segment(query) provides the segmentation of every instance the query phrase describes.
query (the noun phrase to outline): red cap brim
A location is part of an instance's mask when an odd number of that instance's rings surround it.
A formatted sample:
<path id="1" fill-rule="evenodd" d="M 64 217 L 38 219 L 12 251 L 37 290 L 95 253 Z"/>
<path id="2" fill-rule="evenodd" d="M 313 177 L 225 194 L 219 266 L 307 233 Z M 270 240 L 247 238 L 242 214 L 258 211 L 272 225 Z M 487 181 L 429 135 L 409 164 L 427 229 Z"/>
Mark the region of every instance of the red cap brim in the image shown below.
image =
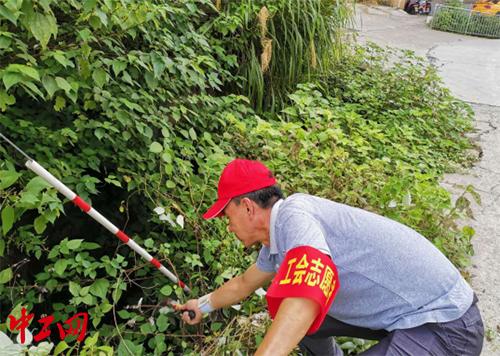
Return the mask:
<path id="1" fill-rule="evenodd" d="M 231 199 L 232 198 L 228 198 L 226 199 L 220 199 L 215 202 L 207 211 L 203 216 L 204 219 L 210 219 L 223 216 L 223 211 L 226 206 L 227 206 Z"/>

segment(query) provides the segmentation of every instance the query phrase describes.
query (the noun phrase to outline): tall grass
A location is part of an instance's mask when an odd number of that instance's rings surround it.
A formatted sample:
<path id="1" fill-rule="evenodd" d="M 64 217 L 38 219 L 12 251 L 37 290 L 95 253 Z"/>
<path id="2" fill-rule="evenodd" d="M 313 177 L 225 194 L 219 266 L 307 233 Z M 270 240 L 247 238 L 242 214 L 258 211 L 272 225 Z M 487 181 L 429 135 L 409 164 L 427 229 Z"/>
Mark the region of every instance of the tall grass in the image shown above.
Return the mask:
<path id="1" fill-rule="evenodd" d="M 332 66 L 342 55 L 344 45 L 344 29 L 350 24 L 354 10 L 352 0 L 280 0 L 272 1 L 232 0 L 224 4 L 226 11 L 238 12 L 242 20 L 242 34 L 248 41 L 241 41 L 237 53 L 240 65 L 238 74 L 244 78 L 244 84 L 238 90 L 249 98 L 257 112 L 269 111 L 275 112 L 281 109 L 287 100 L 287 94 L 294 90 L 297 83 L 310 80 Z"/>

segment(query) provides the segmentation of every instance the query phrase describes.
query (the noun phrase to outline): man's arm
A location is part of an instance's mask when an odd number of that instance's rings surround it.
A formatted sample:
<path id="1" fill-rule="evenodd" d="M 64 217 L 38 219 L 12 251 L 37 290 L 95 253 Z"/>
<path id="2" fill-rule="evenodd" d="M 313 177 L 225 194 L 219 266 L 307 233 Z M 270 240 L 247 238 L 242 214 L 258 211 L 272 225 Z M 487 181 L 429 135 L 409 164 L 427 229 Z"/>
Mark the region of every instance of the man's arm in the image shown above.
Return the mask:
<path id="1" fill-rule="evenodd" d="M 281 303 L 278 311 L 273 322 L 264 339 L 256 352 L 255 356 L 265 356 L 288 355 L 306 334 L 318 314 L 320 310 L 319 305 L 315 301 L 304 298 L 286 298 Z"/>
<path id="2" fill-rule="evenodd" d="M 268 282 L 273 278 L 274 273 L 264 272 L 258 269 L 257 265 L 253 263 L 242 275 L 236 276 L 214 291 L 210 297 L 210 304 L 215 309 L 226 307 L 237 303 Z M 194 319 L 190 319 L 187 312 L 183 313 L 182 317 L 185 322 L 191 325 L 197 324 L 201 321 L 202 315 L 199 309 L 197 299 L 192 299 L 183 305 L 179 305 L 175 308 L 178 310 L 194 310 L 196 315 Z"/>

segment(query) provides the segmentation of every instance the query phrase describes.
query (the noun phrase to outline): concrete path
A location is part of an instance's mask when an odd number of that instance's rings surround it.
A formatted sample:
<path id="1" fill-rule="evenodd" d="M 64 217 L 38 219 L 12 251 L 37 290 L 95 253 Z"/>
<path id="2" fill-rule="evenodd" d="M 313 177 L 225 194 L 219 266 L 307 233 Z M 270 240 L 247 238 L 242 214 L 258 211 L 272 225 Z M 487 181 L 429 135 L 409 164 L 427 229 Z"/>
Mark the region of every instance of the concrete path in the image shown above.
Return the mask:
<path id="1" fill-rule="evenodd" d="M 479 304 L 485 323 L 486 337 L 482 355 L 489 356 L 500 355 L 500 40 L 485 39 L 442 32 L 432 30 L 425 25 L 426 17 L 408 15 L 401 10 L 384 7 L 368 7 L 358 4 L 356 15 L 356 30 L 359 34 L 359 42 L 373 41 L 377 44 L 412 50 L 425 57 L 437 68 L 445 83 L 455 96 L 470 103 L 475 113 L 475 123 L 476 131 L 471 136 L 481 149 L 480 159 L 473 168 L 465 172 L 447 175 L 442 183 L 455 197 L 463 191 L 463 187 L 472 184 L 481 196 L 482 205 L 473 205 L 474 219 L 462 222 L 473 227 L 476 232 L 473 241 L 475 253 L 470 270 L 472 285 L 480 300 Z"/>

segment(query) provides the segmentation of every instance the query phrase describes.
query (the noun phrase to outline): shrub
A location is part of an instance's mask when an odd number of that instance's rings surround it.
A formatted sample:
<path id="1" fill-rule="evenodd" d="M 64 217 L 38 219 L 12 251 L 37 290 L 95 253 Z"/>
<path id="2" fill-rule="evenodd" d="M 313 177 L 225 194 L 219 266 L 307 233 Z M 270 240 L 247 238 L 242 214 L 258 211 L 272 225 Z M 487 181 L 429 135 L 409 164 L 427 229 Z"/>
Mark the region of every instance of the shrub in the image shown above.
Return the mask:
<path id="1" fill-rule="evenodd" d="M 239 119 L 252 114 L 245 97 L 219 92 L 224 83 L 235 81 L 236 57 L 226 52 L 217 39 L 199 29 L 215 10 L 209 1 L 118 1 L 54 2 L 25 0 L 1 5 L 1 100 L 0 129 L 41 164 L 172 269 L 193 287 L 195 295 L 209 284 L 220 283 L 246 265 L 247 260 L 236 257 L 241 248 L 232 240 L 210 240 L 207 234 L 228 236 L 222 228 L 200 224 L 199 211 L 216 190 L 211 183 L 234 151 L 224 139 L 228 115 Z M 54 314 L 56 322 L 65 320 L 77 310 L 90 312 L 90 330 L 99 330 L 99 341 L 118 350 L 138 348 L 159 354 L 189 349 L 182 337 L 165 338 L 165 334 L 181 335 L 178 318 L 172 313 L 160 317 L 159 308 L 125 309 L 142 299 L 144 305 L 155 305 L 165 297 L 184 298 L 182 291 L 145 263 L 75 208 L 66 206 L 55 190 L 22 168 L 21 158 L 2 145 L 0 151 L 2 227 L 0 245 L 2 279 L 0 285 L 2 322 L 13 306 L 22 304 L 38 314 Z M 161 206 L 172 223 L 152 211 Z M 175 222 L 177 216 L 184 217 L 185 224 Z M 149 317 L 157 318 L 157 324 L 151 325 Z"/>

